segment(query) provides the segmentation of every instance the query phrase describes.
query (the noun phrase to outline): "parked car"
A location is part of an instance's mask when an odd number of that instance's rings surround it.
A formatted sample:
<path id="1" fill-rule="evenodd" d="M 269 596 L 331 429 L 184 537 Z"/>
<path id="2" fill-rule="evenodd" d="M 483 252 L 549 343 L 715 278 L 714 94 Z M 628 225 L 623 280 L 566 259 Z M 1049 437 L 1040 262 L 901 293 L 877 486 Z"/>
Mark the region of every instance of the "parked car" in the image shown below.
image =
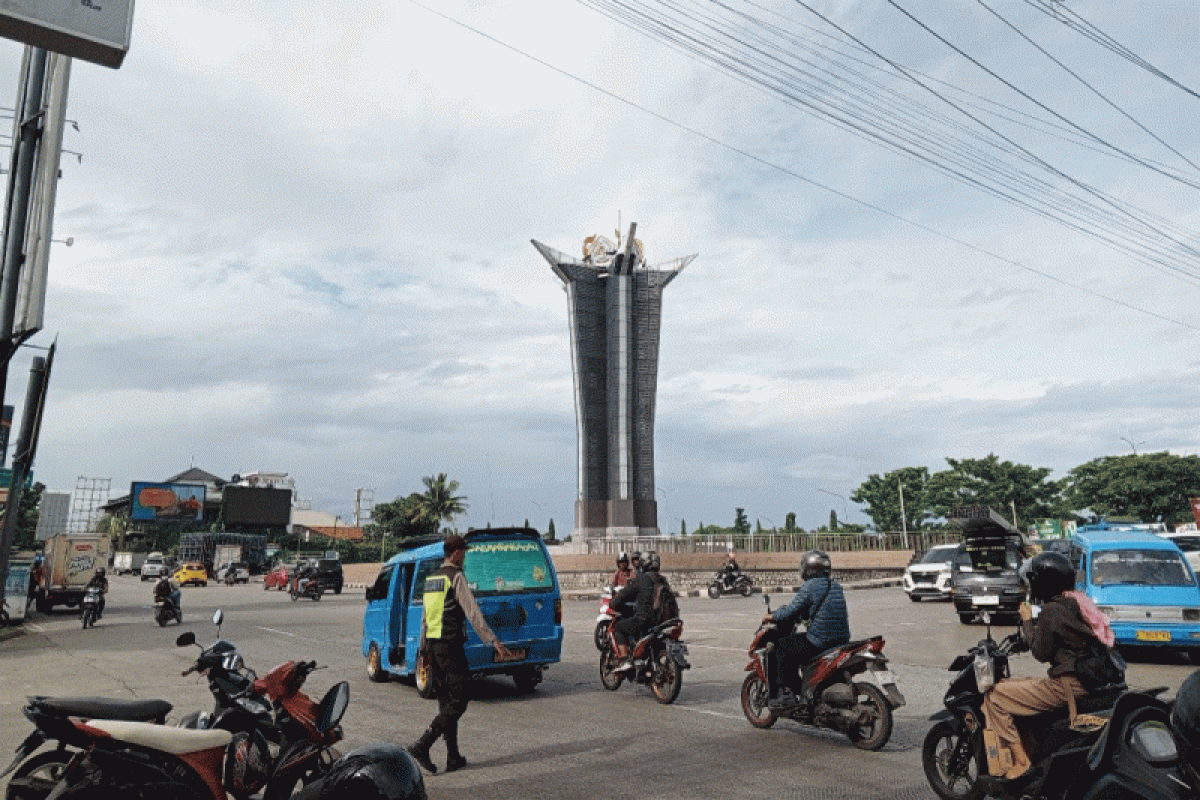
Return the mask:
<path id="1" fill-rule="evenodd" d="M 324 591 L 331 591 L 336 594 L 341 594 L 344 584 L 344 578 L 342 565 L 339 559 L 319 558 L 313 560 L 317 573 L 317 580 Z"/>
<path id="2" fill-rule="evenodd" d="M 250 575 L 248 564 L 244 562 L 235 562 L 218 569 L 215 578 L 215 580 L 229 582 L 229 572 L 233 573 L 232 581 L 235 583 L 249 583 Z"/>
<path id="3" fill-rule="evenodd" d="M 277 565 L 264 576 L 264 590 L 275 589 L 282 591 L 287 589 L 290 583 L 292 572 L 292 566 L 283 563 Z"/>
<path id="4" fill-rule="evenodd" d="M 1200 663 L 1200 587 L 1195 574 L 1178 548 L 1161 536 L 1139 530 L 1117 530 L 1100 525 L 1081 526 L 1072 539 L 1072 558 L 1077 570 L 1077 589 L 1086 593 L 1109 618 L 1118 644 L 1177 650 L 1186 655 L 1195 663 Z"/>
<path id="5" fill-rule="evenodd" d="M 1171 541 L 1178 546 L 1191 566 L 1194 572 L 1200 575 L 1200 532 L 1193 531 L 1170 533 L 1157 534 Z"/>
<path id="6" fill-rule="evenodd" d="M 208 575 L 205 567 L 201 564 L 193 562 L 189 562 L 180 566 L 172 575 L 172 579 L 180 586 L 185 586 L 191 584 L 201 586 L 206 586 L 208 581 Z"/>
<path id="7" fill-rule="evenodd" d="M 925 597 L 949 600 L 952 595 L 952 563 L 959 546 L 958 544 L 934 545 L 919 556 L 906 568 L 902 583 L 902 587 L 912 602 L 918 602 Z"/>

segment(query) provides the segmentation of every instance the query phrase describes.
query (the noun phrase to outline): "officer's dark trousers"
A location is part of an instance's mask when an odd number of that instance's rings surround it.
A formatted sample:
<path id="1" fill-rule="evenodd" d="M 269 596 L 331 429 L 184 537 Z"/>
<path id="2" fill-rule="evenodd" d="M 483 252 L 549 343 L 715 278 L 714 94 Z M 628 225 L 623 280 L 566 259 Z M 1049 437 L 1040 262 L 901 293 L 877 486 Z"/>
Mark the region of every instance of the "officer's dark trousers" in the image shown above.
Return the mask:
<path id="1" fill-rule="evenodd" d="M 458 723 L 469 702 L 468 694 L 469 672 L 463 642 L 432 639 L 426 642 L 432 674 L 433 685 L 438 701 L 439 711 L 426 734 L 431 745 L 439 736 L 444 737 L 449 755 L 458 756 Z"/>

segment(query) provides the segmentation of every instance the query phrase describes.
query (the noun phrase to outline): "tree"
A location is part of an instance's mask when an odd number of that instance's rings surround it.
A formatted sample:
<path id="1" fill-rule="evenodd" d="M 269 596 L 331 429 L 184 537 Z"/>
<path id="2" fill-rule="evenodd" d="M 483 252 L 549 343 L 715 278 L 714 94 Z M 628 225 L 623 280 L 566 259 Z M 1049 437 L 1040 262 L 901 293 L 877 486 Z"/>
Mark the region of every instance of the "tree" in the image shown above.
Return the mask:
<path id="1" fill-rule="evenodd" d="M 831 509 L 830 513 L 829 530 L 832 531 L 838 531 L 838 520 L 835 509 Z"/>
<path id="2" fill-rule="evenodd" d="M 28 490 L 24 492 L 18 509 L 16 527 L 14 533 L 13 546 L 19 549 L 32 549 L 37 547 L 36 531 L 40 515 L 40 502 L 46 486 L 40 482 L 35 482 Z"/>
<path id="3" fill-rule="evenodd" d="M 378 503 L 374 506 L 372 515 L 373 523 L 365 527 L 364 533 L 373 538 L 384 536 L 400 539 L 436 533 L 437 525 L 421 518 L 420 495 L 413 493 L 406 497 L 398 497 L 391 502 Z"/>
<path id="4" fill-rule="evenodd" d="M 556 535 L 556 531 L 553 519 L 550 517 L 548 524 L 545 539 L 548 543 L 557 543 Z"/>
<path id="5" fill-rule="evenodd" d="M 921 530 L 927 518 L 924 501 L 929 474 L 927 467 L 906 467 L 881 475 L 873 474 L 850 495 L 850 501 L 866 505 L 864 512 L 872 521 L 876 530 L 882 532 L 903 530 L 901 513 L 900 488 L 903 485 L 904 517 L 908 530 Z"/>
<path id="6" fill-rule="evenodd" d="M 796 522 L 796 516 L 795 512 L 788 512 L 785 518 L 785 528 L 784 526 L 785 533 L 793 533 L 797 531 Z"/>
<path id="7" fill-rule="evenodd" d="M 935 473 L 928 480 L 923 502 L 924 512 L 933 517 L 948 517 L 954 508 L 965 505 L 980 505 L 989 507 L 1006 516 L 1015 507 L 1019 525 L 1037 518 L 1060 516 L 1065 511 L 1062 502 L 1062 482 L 1048 480 L 1051 469 L 1034 467 L 1009 461 L 1000 461 L 994 453 L 985 458 L 958 460 L 947 458 L 950 469 Z"/>
<path id="8" fill-rule="evenodd" d="M 447 473 L 440 473 L 436 476 L 429 476 L 422 479 L 426 489 L 425 493 L 417 495 L 417 518 L 433 524 L 435 532 L 442 521 L 451 522 L 456 515 L 465 512 L 468 507 L 465 496 L 454 495 L 461 486 L 458 481 L 448 479 Z"/>
<path id="9" fill-rule="evenodd" d="M 735 533 L 746 535 L 750 533 L 750 526 L 744 508 L 735 508 L 735 519 L 733 529 Z"/>
<path id="10" fill-rule="evenodd" d="M 1160 521 L 1170 524 L 1192 521 L 1188 497 L 1195 497 L 1200 489 L 1200 455 L 1178 456 L 1162 452 L 1158 453 L 1101 457 L 1074 468 L 1068 473 L 1064 495 L 1067 507 L 1074 510 L 1088 509 L 1100 516 L 1120 516 L 1135 517 L 1146 522 Z"/>
<path id="11" fill-rule="evenodd" d="M 687 531 L 686 522 L 684 519 L 681 519 L 680 534 L 681 537 L 685 537 L 688 535 Z"/>

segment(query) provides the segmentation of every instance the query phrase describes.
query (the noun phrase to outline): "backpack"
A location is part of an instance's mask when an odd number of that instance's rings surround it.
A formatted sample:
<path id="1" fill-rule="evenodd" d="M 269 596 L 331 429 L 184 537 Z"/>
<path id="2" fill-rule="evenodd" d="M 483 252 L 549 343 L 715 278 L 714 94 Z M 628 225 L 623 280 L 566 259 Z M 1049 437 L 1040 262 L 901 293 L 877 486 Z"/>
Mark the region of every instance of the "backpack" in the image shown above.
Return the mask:
<path id="1" fill-rule="evenodd" d="M 1113 648 L 1114 635 L 1106 615 L 1100 612 L 1092 600 L 1080 592 L 1071 591 L 1063 593 L 1073 598 L 1079 606 L 1081 615 L 1096 637 L 1081 654 L 1077 655 L 1074 672 L 1083 686 L 1091 693 L 1108 691 L 1124 685 L 1126 664 L 1121 655 Z"/>
<path id="2" fill-rule="evenodd" d="M 665 621 L 679 617 L 679 608 L 676 596 L 669 586 L 665 578 L 656 575 L 654 579 L 656 584 L 651 607 L 652 611 L 651 615 L 654 624 L 660 624 Z"/>

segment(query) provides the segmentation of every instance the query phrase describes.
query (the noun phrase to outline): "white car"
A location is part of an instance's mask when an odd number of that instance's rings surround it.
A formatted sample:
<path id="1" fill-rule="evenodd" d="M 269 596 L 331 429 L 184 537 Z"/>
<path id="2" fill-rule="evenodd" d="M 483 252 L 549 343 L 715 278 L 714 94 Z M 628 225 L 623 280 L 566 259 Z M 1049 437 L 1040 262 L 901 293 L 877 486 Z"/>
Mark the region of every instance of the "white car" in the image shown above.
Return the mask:
<path id="1" fill-rule="evenodd" d="M 1200 531 L 1181 531 L 1172 533 L 1161 532 L 1158 535 L 1175 543 L 1183 552 L 1194 573 L 1200 577 Z"/>
<path id="2" fill-rule="evenodd" d="M 960 545 L 956 544 L 934 545 L 906 568 L 902 583 L 903 589 L 912 602 L 917 602 L 926 597 L 945 599 L 952 599 L 951 574 L 951 563 Z"/>

